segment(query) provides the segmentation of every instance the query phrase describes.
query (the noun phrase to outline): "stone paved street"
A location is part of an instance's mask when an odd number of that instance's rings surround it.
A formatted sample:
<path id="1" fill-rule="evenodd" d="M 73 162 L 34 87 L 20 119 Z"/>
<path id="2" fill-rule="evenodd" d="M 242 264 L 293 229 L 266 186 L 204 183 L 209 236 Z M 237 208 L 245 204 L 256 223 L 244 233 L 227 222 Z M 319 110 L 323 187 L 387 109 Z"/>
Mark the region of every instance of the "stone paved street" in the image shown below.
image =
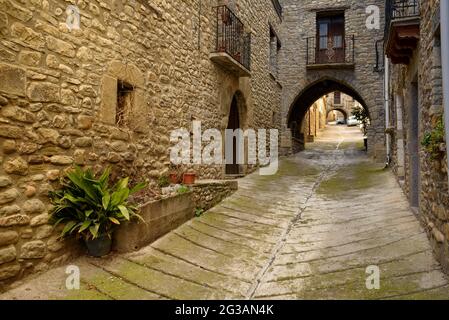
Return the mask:
<path id="1" fill-rule="evenodd" d="M 380 165 L 373 165 L 361 150 L 363 146 L 358 128 L 331 127 L 304 152 L 283 160 L 278 175 L 265 177 L 254 174 L 239 181 L 239 192 L 199 218 L 194 219 L 140 252 L 101 260 L 83 258 L 73 263 L 81 268 L 82 288 L 78 291 L 66 291 L 65 286 L 65 268 L 55 269 L 3 295 L 2 299 L 187 299 L 359 299 L 420 298 L 449 299 L 449 283 L 433 256 L 426 234 L 409 208 L 406 199 L 391 173 Z M 371 265 L 379 266 L 381 274 L 380 290 L 367 290 L 365 282 L 367 277 L 366 268 Z"/>

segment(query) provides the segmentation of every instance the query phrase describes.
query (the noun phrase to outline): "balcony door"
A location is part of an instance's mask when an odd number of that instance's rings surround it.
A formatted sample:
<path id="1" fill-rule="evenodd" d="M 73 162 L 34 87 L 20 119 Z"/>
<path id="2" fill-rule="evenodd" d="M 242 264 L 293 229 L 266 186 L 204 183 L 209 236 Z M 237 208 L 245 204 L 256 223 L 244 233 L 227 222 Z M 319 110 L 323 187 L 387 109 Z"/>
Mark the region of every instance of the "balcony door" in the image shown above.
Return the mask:
<path id="1" fill-rule="evenodd" d="M 345 62 L 345 20 L 343 11 L 338 13 L 331 13 L 321 14 L 317 16 L 317 46 L 316 62 L 317 64 L 336 63 L 341 63 Z"/>

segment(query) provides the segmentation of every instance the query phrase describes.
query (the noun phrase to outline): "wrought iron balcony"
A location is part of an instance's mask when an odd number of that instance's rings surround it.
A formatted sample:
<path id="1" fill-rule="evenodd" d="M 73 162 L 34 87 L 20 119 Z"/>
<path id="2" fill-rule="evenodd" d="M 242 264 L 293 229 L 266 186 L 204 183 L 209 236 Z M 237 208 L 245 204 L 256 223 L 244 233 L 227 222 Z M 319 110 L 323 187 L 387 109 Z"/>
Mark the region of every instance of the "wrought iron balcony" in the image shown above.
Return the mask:
<path id="1" fill-rule="evenodd" d="M 213 8 L 216 10 L 216 44 L 215 51 L 210 54 L 210 59 L 224 68 L 237 74 L 242 77 L 250 77 L 251 46 L 251 33 L 245 33 L 244 25 L 241 21 L 227 6 L 224 5 Z"/>
<path id="2" fill-rule="evenodd" d="M 386 5 L 385 46 L 386 54 L 394 64 L 409 64 L 411 58 L 413 54 L 413 50 L 416 49 L 419 40 L 420 28 L 420 9 L 419 0 L 387 0 Z"/>
<path id="3" fill-rule="evenodd" d="M 310 69 L 337 68 L 348 69 L 354 68 L 355 60 L 355 53 L 354 49 L 355 45 L 355 35 L 345 37 L 341 36 L 318 36 L 306 38 L 306 51 L 307 49 L 306 60 L 307 68 Z"/>

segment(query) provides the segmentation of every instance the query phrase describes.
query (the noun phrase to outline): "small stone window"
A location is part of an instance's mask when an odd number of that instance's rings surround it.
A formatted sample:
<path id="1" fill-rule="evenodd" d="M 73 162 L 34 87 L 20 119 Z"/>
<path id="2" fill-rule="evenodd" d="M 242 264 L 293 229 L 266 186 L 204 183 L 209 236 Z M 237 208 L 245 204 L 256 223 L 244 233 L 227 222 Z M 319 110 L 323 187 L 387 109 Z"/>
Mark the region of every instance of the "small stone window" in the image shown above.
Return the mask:
<path id="1" fill-rule="evenodd" d="M 117 80 L 117 95 L 116 118 L 116 124 L 121 127 L 128 126 L 129 117 L 133 106 L 133 93 L 134 87 L 130 84 L 121 80 Z"/>
<path id="2" fill-rule="evenodd" d="M 148 129 L 147 120 L 147 110 L 145 102 L 145 82 L 143 74 L 134 64 L 128 63 L 126 64 L 120 61 L 112 61 L 102 79 L 101 94 L 101 108 L 99 114 L 99 119 L 104 123 L 117 126 L 121 128 L 125 128 L 137 132 L 146 132 Z"/>
<path id="3" fill-rule="evenodd" d="M 341 103 L 341 93 L 337 91 L 338 92 L 334 92 L 334 104 L 336 105 L 340 105 Z"/>

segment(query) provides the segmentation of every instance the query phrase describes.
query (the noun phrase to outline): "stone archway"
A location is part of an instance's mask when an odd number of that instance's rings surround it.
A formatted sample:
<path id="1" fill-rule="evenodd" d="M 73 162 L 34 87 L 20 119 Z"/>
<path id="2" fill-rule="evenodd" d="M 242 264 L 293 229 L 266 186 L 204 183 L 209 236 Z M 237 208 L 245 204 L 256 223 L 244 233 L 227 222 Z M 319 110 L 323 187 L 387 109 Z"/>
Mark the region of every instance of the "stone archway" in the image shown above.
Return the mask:
<path id="1" fill-rule="evenodd" d="M 248 110 L 245 97 L 241 90 L 237 90 L 232 96 L 230 102 L 227 107 L 227 111 L 226 115 L 223 120 L 223 130 L 236 130 L 240 129 L 244 131 L 248 128 L 248 116 L 247 114 Z M 237 141 L 233 140 L 233 164 L 226 164 L 224 168 L 224 174 L 228 176 L 236 176 L 240 175 L 245 174 L 247 170 L 246 165 L 241 164 L 237 164 L 238 153 L 242 152 L 244 159 L 247 159 L 247 150 L 246 146 L 241 150 L 236 144 Z"/>
<path id="2" fill-rule="evenodd" d="M 337 111 L 343 114 L 345 121 L 347 121 L 349 117 L 349 116 L 345 109 L 341 108 L 332 108 L 327 111 L 327 115 L 326 119 L 327 119 L 330 113 L 334 111 Z"/>
<path id="3" fill-rule="evenodd" d="M 290 150 L 294 152 L 304 149 L 304 140 L 295 138 L 301 135 L 294 132 L 296 127 L 291 124 L 302 122 L 308 110 L 313 103 L 321 97 L 336 91 L 338 91 L 352 97 L 360 103 L 367 111 L 371 119 L 372 124 L 368 131 L 368 138 L 371 143 L 369 154 L 382 162 L 384 158 L 384 154 L 383 150 L 384 146 L 384 124 L 378 116 L 380 112 L 379 108 L 382 108 L 382 106 L 372 102 L 372 99 L 368 100 L 365 99 L 366 89 L 362 90 L 355 86 L 349 81 L 328 76 L 324 76 L 308 83 L 307 85 L 300 89 L 289 106 L 285 113 L 285 124 L 288 134 L 284 134 L 284 140 L 286 136 L 291 138 Z M 345 119 L 349 114 L 344 109 Z"/>

